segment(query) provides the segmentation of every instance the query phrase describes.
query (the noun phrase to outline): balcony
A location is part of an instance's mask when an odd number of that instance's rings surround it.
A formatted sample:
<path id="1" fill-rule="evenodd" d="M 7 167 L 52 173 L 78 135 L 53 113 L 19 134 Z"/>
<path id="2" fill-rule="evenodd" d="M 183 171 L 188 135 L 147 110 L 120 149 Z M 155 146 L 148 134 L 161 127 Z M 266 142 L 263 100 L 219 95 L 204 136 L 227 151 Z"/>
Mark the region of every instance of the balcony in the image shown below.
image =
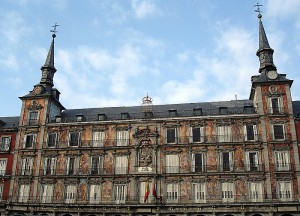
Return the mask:
<path id="1" fill-rule="evenodd" d="M 270 115 L 283 115 L 287 114 L 287 113 L 284 108 L 285 107 L 277 107 L 271 108 L 273 107 L 268 107 L 267 109 L 267 113 Z"/>

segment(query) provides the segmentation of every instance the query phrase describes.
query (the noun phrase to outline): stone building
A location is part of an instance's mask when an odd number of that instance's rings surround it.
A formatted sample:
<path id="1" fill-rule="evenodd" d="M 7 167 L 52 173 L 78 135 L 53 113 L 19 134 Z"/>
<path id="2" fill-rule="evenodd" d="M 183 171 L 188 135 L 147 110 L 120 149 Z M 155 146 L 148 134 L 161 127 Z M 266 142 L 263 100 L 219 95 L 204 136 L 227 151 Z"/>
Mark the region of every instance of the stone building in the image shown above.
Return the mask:
<path id="1" fill-rule="evenodd" d="M 290 89 L 293 81 L 284 74 L 278 74 L 273 59 L 274 49 L 270 48 L 259 13 L 259 47 L 257 53 L 260 62 L 259 73 L 251 78 L 252 85 L 249 100 L 157 105 L 153 105 L 151 97 L 145 97 L 141 106 L 92 108 L 88 109 L 65 109 L 59 99 L 60 92 L 54 88 L 53 78 L 56 71 L 54 64 L 54 34 L 47 58 L 41 69 L 42 73 L 40 82 L 27 95 L 20 97 L 22 105 L 14 154 L 14 161 L 10 187 L 10 198 L 5 205 L 5 215 L 46 215 L 50 216 L 101 215 L 225 215 L 247 215 L 251 216 L 284 215 L 299 215 L 300 207 L 299 198 L 300 176 L 299 153 L 294 114 L 300 112 L 300 101 L 292 101 Z"/>

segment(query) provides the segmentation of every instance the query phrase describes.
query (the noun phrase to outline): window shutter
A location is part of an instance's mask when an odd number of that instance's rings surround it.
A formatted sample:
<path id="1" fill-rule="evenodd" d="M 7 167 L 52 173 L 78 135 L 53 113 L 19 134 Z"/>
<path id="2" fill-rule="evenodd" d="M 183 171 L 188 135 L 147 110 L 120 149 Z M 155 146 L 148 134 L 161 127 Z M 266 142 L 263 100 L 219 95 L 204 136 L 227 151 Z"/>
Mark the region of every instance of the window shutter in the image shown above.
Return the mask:
<path id="1" fill-rule="evenodd" d="M 257 125 L 253 125 L 254 137 L 254 138 L 257 142 L 258 138 Z"/>
<path id="2" fill-rule="evenodd" d="M 248 141 L 247 134 L 247 125 L 244 125 L 244 129 L 243 127 L 244 131 L 244 140 L 247 141 Z"/>
<path id="3" fill-rule="evenodd" d="M 200 137 L 201 135 L 200 140 L 202 142 L 204 142 L 204 127 L 200 127 Z"/>
<path id="4" fill-rule="evenodd" d="M 195 165 L 196 167 L 195 158 L 195 154 L 192 154 L 192 170 L 191 168 L 192 172 L 195 172 Z"/>

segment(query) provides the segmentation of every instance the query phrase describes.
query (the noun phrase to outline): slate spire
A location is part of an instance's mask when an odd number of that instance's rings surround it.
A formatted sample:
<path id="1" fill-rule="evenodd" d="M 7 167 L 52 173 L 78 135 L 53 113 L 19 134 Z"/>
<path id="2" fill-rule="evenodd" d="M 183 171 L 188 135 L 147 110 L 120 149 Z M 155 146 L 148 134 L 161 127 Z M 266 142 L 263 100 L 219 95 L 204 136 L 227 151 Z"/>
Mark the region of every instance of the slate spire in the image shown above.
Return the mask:
<path id="1" fill-rule="evenodd" d="M 260 73 L 267 70 L 276 70 L 276 67 L 273 62 L 273 55 L 274 51 L 270 46 L 265 32 L 263 24 L 261 19 L 262 17 L 262 16 L 259 12 L 258 16 L 259 20 L 259 48 L 256 54 L 259 57 L 260 65 L 259 71 Z"/>
<path id="2" fill-rule="evenodd" d="M 57 25 L 54 25 L 55 29 L 51 31 L 53 32 L 52 36 L 52 40 L 48 53 L 47 57 L 44 64 L 41 68 L 42 72 L 42 75 L 40 83 L 41 84 L 46 88 L 52 88 L 54 84 L 53 85 L 53 81 L 54 73 L 57 71 L 54 65 L 54 48 L 56 33 L 56 29 L 55 31 Z"/>

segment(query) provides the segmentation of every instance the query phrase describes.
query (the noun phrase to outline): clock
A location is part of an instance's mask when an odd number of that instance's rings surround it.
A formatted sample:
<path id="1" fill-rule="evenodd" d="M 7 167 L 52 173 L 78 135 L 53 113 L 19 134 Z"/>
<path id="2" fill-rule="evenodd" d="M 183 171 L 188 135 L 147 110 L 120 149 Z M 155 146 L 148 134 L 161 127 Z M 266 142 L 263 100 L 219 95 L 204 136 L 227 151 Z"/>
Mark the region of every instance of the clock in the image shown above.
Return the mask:
<path id="1" fill-rule="evenodd" d="M 278 73 L 274 70 L 269 71 L 267 72 L 267 76 L 269 79 L 273 79 L 272 80 L 277 78 L 278 77 Z"/>
<path id="2" fill-rule="evenodd" d="M 33 93 L 35 95 L 37 95 L 42 93 L 43 91 L 43 87 L 41 86 L 36 86 L 35 88 L 34 86 Z"/>

